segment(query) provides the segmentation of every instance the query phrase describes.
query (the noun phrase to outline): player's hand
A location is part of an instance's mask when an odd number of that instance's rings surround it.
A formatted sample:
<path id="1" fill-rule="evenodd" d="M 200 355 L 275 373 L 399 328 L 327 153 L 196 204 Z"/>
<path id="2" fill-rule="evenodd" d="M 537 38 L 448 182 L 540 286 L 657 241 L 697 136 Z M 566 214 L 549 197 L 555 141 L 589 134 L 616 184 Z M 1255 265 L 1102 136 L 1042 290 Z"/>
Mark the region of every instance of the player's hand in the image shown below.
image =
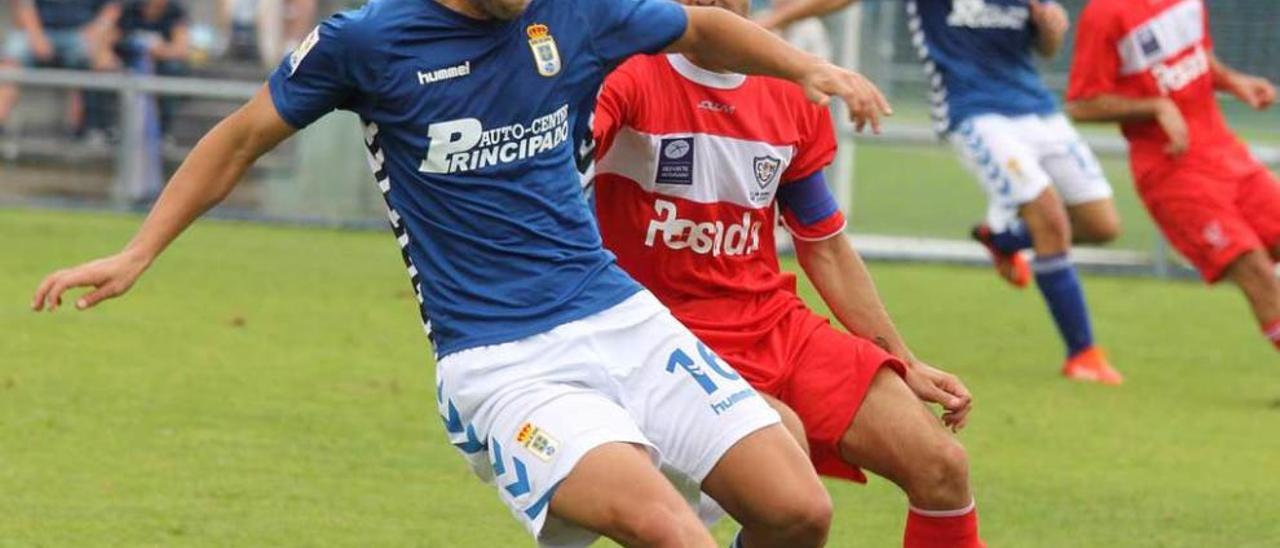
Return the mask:
<path id="1" fill-rule="evenodd" d="M 75 304 L 77 309 L 84 310 L 92 307 L 104 300 L 121 295 L 128 291 L 150 264 L 145 258 L 125 253 L 121 253 L 50 274 L 38 286 L 31 305 L 34 311 L 55 311 L 62 303 L 62 295 L 71 288 L 90 287 L 92 291 L 78 299 Z"/>
<path id="2" fill-rule="evenodd" d="M 53 45 L 47 36 L 41 32 L 33 32 L 28 35 L 29 46 L 32 54 L 35 59 L 41 62 L 47 62 L 53 59 L 55 52 Z"/>
<path id="3" fill-rule="evenodd" d="M 1273 84 L 1265 78 L 1241 74 L 1232 79 L 1230 90 L 1234 95 L 1251 108 L 1259 111 L 1264 110 L 1271 106 L 1276 100 L 1276 90 Z"/>
<path id="4" fill-rule="evenodd" d="M 814 69 L 799 80 L 807 96 L 811 101 L 826 106 L 834 96 L 845 102 L 850 111 L 850 116 L 857 131 L 862 132 L 869 124 L 875 134 L 880 132 L 881 117 L 892 115 L 892 107 L 877 87 L 862 75 L 836 66 L 826 62 L 816 63 Z"/>
<path id="5" fill-rule="evenodd" d="M 1188 150 L 1190 142 L 1190 134 L 1184 118 L 1176 105 L 1172 100 L 1165 98 L 1157 105 L 1156 120 L 1166 135 L 1169 141 L 1165 148 L 1165 152 L 1172 156 L 1179 156 Z"/>
<path id="6" fill-rule="evenodd" d="M 1058 35 L 1066 32 L 1070 24 L 1070 18 L 1064 7 L 1056 2 L 1037 0 L 1028 0 L 1029 15 L 1032 23 L 1039 32 L 1051 35 Z"/>
<path id="7" fill-rule="evenodd" d="M 973 403 L 971 394 L 958 377 L 935 368 L 919 360 L 912 360 L 908 365 L 904 379 L 912 391 L 923 401 L 940 405 L 945 409 L 942 417 L 943 423 L 955 433 L 966 426 L 969 413 Z"/>

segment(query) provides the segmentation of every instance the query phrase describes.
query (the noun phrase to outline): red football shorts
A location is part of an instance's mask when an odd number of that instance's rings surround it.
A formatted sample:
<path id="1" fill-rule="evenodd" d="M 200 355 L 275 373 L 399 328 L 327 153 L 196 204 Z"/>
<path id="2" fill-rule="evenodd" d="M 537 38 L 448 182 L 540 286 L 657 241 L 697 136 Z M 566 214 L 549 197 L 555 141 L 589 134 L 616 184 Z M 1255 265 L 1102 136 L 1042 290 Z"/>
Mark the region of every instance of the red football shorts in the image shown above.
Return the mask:
<path id="1" fill-rule="evenodd" d="M 694 333 L 723 359 L 733 366 L 753 387 L 782 401 L 794 410 L 804 425 L 813 463 L 820 474 L 865 483 L 866 477 L 859 469 L 841 460 L 838 444 L 852 423 L 874 377 L 882 367 L 890 367 L 900 375 L 905 374 L 905 364 L 868 340 L 837 330 L 824 318 L 815 314 L 797 302 L 797 306 L 787 307 L 773 327 L 763 332 L 748 333 L 693 328 Z"/>
<path id="2" fill-rule="evenodd" d="M 1147 178 L 1147 183 L 1138 185 L 1139 194 L 1153 218 L 1171 244 L 1196 267 L 1206 282 L 1214 283 L 1222 279 L 1230 265 L 1241 256 L 1253 250 L 1274 250 L 1280 243 L 1280 181 L 1260 164 L 1257 169 L 1242 175 L 1223 175 L 1206 168 L 1198 169 L 1193 166 L 1181 166 L 1177 169 L 1168 169 Z"/>

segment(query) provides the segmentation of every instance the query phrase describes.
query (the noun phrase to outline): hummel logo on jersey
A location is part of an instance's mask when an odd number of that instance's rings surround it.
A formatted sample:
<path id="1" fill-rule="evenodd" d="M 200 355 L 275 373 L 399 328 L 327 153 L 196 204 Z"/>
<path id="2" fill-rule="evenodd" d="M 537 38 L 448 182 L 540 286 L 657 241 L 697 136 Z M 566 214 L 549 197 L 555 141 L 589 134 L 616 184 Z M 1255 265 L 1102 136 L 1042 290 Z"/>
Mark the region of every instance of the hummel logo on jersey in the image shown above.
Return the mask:
<path id="1" fill-rule="evenodd" d="M 419 168 L 421 172 L 439 174 L 466 172 L 522 160 L 553 150 L 570 139 L 569 108 L 565 105 L 548 114 L 537 118 L 526 124 L 518 123 L 486 130 L 479 119 L 469 118 L 431 124 L 427 129 L 430 142 L 426 157 Z"/>
<path id="2" fill-rule="evenodd" d="M 463 77 L 467 76 L 471 74 L 471 62 L 467 61 L 459 65 L 428 71 L 418 71 L 417 74 L 420 85 L 427 85 L 441 81 Z"/>
<path id="3" fill-rule="evenodd" d="M 673 250 L 688 249 L 698 254 L 710 254 L 717 257 L 722 255 L 733 256 L 751 254 L 759 250 L 759 236 L 762 224 L 753 220 L 751 212 L 743 212 L 742 222 L 727 226 L 722 221 L 697 223 L 693 221 L 679 218 L 676 204 L 662 199 L 656 199 L 654 207 L 659 219 L 651 221 L 648 227 L 645 244 L 648 247 L 654 247 L 661 233 L 664 245 Z"/>
<path id="4" fill-rule="evenodd" d="M 952 11 L 947 18 L 947 24 L 954 27 L 1021 29 L 1026 25 L 1029 16 L 1029 10 L 1024 6 L 1007 6 L 987 3 L 983 0 L 954 0 Z"/>

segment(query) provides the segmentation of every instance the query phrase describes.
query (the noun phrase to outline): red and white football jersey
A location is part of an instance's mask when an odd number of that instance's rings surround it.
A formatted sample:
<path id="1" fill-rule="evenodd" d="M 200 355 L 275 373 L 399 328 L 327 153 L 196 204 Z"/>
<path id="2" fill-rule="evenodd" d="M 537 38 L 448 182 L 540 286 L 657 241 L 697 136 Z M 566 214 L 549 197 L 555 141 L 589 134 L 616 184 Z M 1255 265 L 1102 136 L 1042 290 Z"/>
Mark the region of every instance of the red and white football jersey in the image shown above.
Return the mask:
<path id="1" fill-rule="evenodd" d="M 605 245 L 617 255 L 620 265 L 661 299 L 688 326 L 697 330 L 699 324 L 759 329 L 786 308 L 803 305 L 795 295 L 795 276 L 780 271 L 773 232 L 781 209 L 783 223 L 797 239 L 820 240 L 842 233 L 845 223 L 819 173 L 833 159 L 836 146 L 830 111 L 807 101 L 800 87 L 779 79 L 709 72 L 679 55 L 635 56 L 612 73 L 603 85 L 594 122 L 597 147 L 596 208 Z"/>
<path id="2" fill-rule="evenodd" d="M 1213 43 L 1209 31 L 1206 8 L 1202 0 L 1091 0 L 1082 13 L 1076 33 L 1076 43 L 1067 96 L 1068 100 L 1080 100 L 1108 94 L 1139 98 L 1165 96 L 1173 100 L 1186 120 L 1191 136 L 1190 150 L 1182 157 L 1175 160 L 1164 152 L 1168 139 L 1154 120 L 1122 123 L 1122 129 L 1131 146 L 1131 162 L 1135 177 L 1141 184 L 1148 174 L 1172 166 L 1177 161 L 1204 164 L 1226 175 L 1256 170 L 1257 166 L 1243 144 L 1230 131 L 1218 105 L 1211 66 Z"/>

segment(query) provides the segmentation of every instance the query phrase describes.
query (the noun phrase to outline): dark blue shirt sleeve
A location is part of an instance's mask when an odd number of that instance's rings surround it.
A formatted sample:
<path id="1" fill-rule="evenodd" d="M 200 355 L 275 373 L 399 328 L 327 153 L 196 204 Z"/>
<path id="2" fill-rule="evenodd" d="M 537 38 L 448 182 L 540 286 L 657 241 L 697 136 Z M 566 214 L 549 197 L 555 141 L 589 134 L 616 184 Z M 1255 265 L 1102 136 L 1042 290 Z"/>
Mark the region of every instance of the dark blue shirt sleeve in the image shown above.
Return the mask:
<path id="1" fill-rule="evenodd" d="M 777 196 L 779 205 L 783 212 L 791 215 L 803 226 L 815 225 L 826 220 L 839 211 L 839 207 L 828 187 L 822 172 L 818 171 L 797 181 L 787 182 L 780 186 Z"/>
<path id="2" fill-rule="evenodd" d="M 688 17 L 682 5 L 670 0 L 583 0 L 587 22 L 591 27 L 591 33 L 596 52 L 605 66 L 611 67 L 631 56 L 639 53 L 652 54 L 660 51 L 683 36 L 688 24 Z"/>
<path id="3" fill-rule="evenodd" d="M 333 110 L 349 108 L 354 104 L 361 87 L 357 73 L 358 67 L 370 63 L 362 54 L 366 44 L 354 27 L 352 13 L 339 13 L 323 22 L 292 52 L 287 56 L 269 79 L 268 84 L 273 103 L 283 119 L 296 129 L 302 129 Z"/>

